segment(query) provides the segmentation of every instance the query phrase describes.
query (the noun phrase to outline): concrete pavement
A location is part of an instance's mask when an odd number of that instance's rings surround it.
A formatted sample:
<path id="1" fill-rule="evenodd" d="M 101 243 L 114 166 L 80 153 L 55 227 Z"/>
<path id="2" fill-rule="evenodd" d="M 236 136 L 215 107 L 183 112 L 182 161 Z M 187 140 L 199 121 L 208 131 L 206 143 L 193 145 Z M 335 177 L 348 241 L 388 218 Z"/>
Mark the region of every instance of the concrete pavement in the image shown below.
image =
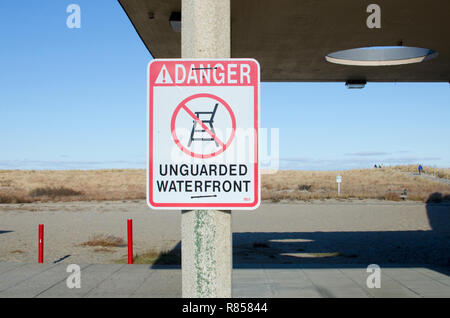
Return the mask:
<path id="1" fill-rule="evenodd" d="M 366 280 L 369 274 L 363 265 L 355 265 L 273 264 L 243 264 L 233 269 L 233 297 L 285 297 L 289 298 L 316 297 L 438 297 L 450 297 L 450 271 L 445 268 L 425 266 L 399 266 L 381 267 L 381 288 L 370 289 L 366 285 Z M 70 274 L 66 272 L 67 264 L 44 264 L 0 263 L 0 298 L 11 297 L 162 297 L 181 297 L 181 269 L 177 266 L 162 266 L 154 267 L 147 265 L 91 264 L 81 265 L 81 289 L 68 289 L 66 281 Z"/>

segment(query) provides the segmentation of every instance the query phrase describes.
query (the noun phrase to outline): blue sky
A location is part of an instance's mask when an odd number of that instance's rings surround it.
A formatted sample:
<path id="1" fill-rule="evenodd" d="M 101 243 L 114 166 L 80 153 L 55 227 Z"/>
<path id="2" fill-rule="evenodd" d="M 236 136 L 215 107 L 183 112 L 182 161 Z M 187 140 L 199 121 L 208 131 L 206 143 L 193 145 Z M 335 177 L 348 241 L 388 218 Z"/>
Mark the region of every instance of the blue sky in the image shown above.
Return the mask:
<path id="1" fill-rule="evenodd" d="M 151 57 L 116 0 L 77 1 L 49 0 L 0 1 L 0 169 L 86 169 L 109 168 L 146 168 L 146 68 Z M 347 90 L 343 83 L 261 83 L 261 127 L 280 129 L 280 167 L 286 169 L 342 169 L 372 167 L 374 163 L 392 164 L 421 163 L 446 167 L 450 167 L 450 84 L 444 83 L 370 83 L 363 90 Z M 82 12 L 82 29 L 68 29 L 66 7 L 72 3 L 80 4 Z"/>

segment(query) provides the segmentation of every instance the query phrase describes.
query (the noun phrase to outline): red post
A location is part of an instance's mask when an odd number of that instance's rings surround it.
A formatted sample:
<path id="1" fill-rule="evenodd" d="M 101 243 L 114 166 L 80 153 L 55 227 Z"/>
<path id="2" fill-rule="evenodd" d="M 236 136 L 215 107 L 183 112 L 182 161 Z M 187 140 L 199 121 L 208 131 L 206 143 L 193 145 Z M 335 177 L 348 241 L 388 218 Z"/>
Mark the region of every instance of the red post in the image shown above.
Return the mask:
<path id="1" fill-rule="evenodd" d="M 44 226 L 43 224 L 39 224 L 39 229 L 38 248 L 38 261 L 39 263 L 43 263 L 44 255 Z"/>
<path id="2" fill-rule="evenodd" d="M 128 229 L 128 264 L 133 264 L 133 243 L 132 224 L 132 219 L 128 219 L 127 221 Z"/>

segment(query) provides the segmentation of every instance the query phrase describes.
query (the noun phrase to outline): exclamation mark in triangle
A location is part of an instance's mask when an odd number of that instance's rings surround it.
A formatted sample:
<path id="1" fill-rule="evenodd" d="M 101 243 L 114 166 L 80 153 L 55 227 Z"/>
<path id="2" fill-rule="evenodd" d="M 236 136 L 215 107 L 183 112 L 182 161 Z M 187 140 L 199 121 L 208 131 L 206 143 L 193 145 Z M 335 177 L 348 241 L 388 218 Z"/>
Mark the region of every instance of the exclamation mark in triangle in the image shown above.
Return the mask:
<path id="1" fill-rule="evenodd" d="M 163 65 L 159 74 L 155 82 L 157 84 L 169 84 L 173 83 L 172 79 L 165 65 Z"/>

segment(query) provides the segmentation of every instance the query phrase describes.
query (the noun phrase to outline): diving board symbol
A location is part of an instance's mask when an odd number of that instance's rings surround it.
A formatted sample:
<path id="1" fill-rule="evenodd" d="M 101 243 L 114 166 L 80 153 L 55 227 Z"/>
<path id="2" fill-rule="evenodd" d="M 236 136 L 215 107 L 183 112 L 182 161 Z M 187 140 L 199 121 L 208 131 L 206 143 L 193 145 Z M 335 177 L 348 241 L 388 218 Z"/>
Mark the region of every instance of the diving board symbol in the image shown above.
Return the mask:
<path id="1" fill-rule="evenodd" d="M 173 82 L 171 77 L 165 65 L 163 65 L 159 74 L 155 82 L 157 84 L 172 84 Z"/>
<path id="2" fill-rule="evenodd" d="M 177 106 L 172 116 L 171 123 L 171 132 L 174 141 L 181 150 L 190 156 L 197 158 L 209 158 L 214 157 L 224 152 L 229 147 L 233 140 L 236 132 L 236 120 L 233 111 L 226 101 L 213 94 L 202 93 L 200 94 L 196 94 L 186 98 Z M 216 134 L 213 123 L 217 111 L 220 107 L 224 107 L 230 118 L 231 124 L 231 133 L 227 140 L 223 140 Z M 176 133 L 176 121 L 178 116 L 183 113 L 187 113 L 193 120 L 193 126 L 188 128 L 191 132 L 189 140 L 186 146 L 182 144 Z M 188 149 L 192 144 L 193 141 L 214 141 L 216 145 L 219 149 L 209 153 L 197 153 Z M 212 111 L 191 111 L 192 105 L 195 105 L 195 100 L 206 98 L 211 100 L 210 104 L 214 106 Z M 210 136 L 206 138 L 197 138 L 193 136 L 197 133 L 205 133 Z M 209 118 L 199 119 L 205 115 L 209 115 Z M 196 129 L 197 127 L 201 127 L 201 129 Z M 188 102 L 190 106 L 187 105 Z"/>

